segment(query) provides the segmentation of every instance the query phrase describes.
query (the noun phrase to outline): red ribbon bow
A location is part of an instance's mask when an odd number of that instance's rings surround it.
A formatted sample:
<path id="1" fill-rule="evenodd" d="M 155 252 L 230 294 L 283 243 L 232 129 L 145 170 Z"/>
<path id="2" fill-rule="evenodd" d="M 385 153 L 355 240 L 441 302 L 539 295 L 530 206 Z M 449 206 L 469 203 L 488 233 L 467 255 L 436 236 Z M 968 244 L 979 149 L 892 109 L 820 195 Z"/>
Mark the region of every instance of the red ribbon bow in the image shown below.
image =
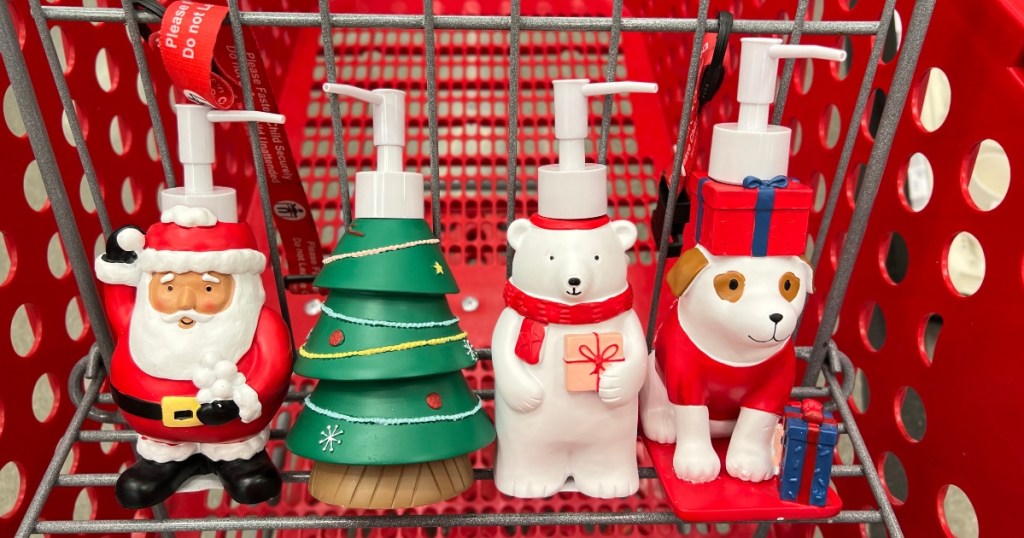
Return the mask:
<path id="1" fill-rule="evenodd" d="M 802 401 L 801 408 L 802 417 L 806 422 L 816 424 L 822 424 L 825 420 L 823 406 L 818 400 L 807 399 Z"/>
<path id="2" fill-rule="evenodd" d="M 580 345 L 578 349 L 579 353 L 590 362 L 594 363 L 594 369 L 590 375 L 599 374 L 605 369 L 605 362 L 612 362 L 613 357 L 618 353 L 619 349 L 618 344 L 614 344 L 601 348 L 599 334 L 594 332 L 596 352 L 586 344 Z"/>

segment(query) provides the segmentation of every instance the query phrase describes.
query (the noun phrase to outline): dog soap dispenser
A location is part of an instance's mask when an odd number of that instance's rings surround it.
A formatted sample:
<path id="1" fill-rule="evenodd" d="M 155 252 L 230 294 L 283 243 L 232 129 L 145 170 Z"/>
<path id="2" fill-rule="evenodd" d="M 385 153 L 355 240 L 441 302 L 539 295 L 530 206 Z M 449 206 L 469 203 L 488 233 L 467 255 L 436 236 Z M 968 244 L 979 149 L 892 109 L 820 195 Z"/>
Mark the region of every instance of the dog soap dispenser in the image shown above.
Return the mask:
<path id="1" fill-rule="evenodd" d="M 495 408 L 498 443 L 495 473 L 496 488 L 507 495 L 531 498 L 549 497 L 557 492 L 577 490 L 589 496 L 607 498 L 628 496 L 639 487 L 636 457 L 637 394 L 643 382 L 647 349 L 641 325 L 632 308 L 632 292 L 626 279 L 627 255 L 636 240 L 637 230 L 630 221 L 611 221 L 607 214 L 607 167 L 584 162 L 589 113 L 588 97 L 629 92 L 654 93 L 657 85 L 634 82 L 591 83 L 580 79 L 554 81 L 555 134 L 558 141 L 559 163 L 540 167 L 538 186 L 538 213 L 527 219 L 519 219 L 510 224 L 506 237 L 515 252 L 511 274 L 504 291 L 505 307 L 493 331 L 492 348 L 496 390 Z"/>
<path id="2" fill-rule="evenodd" d="M 657 330 L 646 383 L 641 394 L 641 417 L 646 446 L 677 515 L 691 521 L 828 517 L 838 512 L 841 504 L 834 492 L 828 506 L 812 508 L 780 501 L 776 479 L 779 463 L 778 424 L 795 380 L 796 357 L 792 337 L 812 284 L 812 268 L 803 260 L 812 190 L 787 176 L 790 129 L 767 124 L 769 108 L 774 96 L 779 57 L 844 59 L 844 51 L 815 46 L 781 44 L 779 39 L 743 38 L 739 77 L 739 122 L 715 125 L 708 176 L 697 181 L 691 224 L 691 244 L 666 274 L 666 284 L 677 298 Z"/>
<path id="3" fill-rule="evenodd" d="M 445 297 L 459 290 L 437 240 L 424 220 L 423 175 L 402 171 L 405 140 L 405 92 L 388 88 L 368 91 L 344 84 L 324 84 L 324 91 L 358 99 L 373 105 L 374 143 L 377 147 L 377 170 L 357 173 L 355 217 L 315 281 L 315 286 L 329 290 L 318 321 L 299 350 L 296 373 L 319 380 L 285 441 L 291 451 L 313 461 L 308 491 L 320 501 L 349 508 L 392 509 L 425 505 L 453 498 L 473 484 L 471 453 L 493 442 L 494 430 L 480 400 L 469 387 L 460 370 L 476 365 L 477 357 Z"/>
<path id="4" fill-rule="evenodd" d="M 265 449 L 272 420 L 288 389 L 293 352 L 288 331 L 279 314 L 264 305 L 265 294 L 261 278 L 266 261 L 248 224 L 238 222 L 235 190 L 213 185 L 214 122 L 268 121 L 282 124 L 284 116 L 248 111 L 223 111 L 192 104 L 177 104 L 179 155 L 184 171 L 184 185 L 161 192 L 162 219 L 144 233 L 134 225 L 120 228 L 107 239 L 106 252 L 94 262 L 97 276 L 105 285 L 105 307 L 118 340 L 111 362 L 110 391 L 126 422 L 141 435 L 136 446 L 140 459 L 118 477 L 114 493 L 122 506 L 136 509 L 160 503 L 193 477 L 214 473 L 235 502 L 251 504 L 271 499 L 279 494 L 282 480 Z"/>

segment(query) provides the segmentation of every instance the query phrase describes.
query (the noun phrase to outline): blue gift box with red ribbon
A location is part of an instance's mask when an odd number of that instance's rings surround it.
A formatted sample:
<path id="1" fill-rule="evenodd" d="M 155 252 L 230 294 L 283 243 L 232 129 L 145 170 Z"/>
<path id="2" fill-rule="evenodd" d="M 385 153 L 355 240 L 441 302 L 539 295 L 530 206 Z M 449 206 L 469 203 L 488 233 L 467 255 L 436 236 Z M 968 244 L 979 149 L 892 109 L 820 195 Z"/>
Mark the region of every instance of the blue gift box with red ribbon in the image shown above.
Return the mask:
<path id="1" fill-rule="evenodd" d="M 686 185 L 691 201 L 691 214 L 684 236 L 684 249 L 699 243 L 714 255 L 758 256 L 777 255 L 803 255 L 806 249 L 809 215 L 813 200 L 813 190 L 795 179 L 782 176 L 771 178 L 757 178 L 749 175 L 741 185 L 721 183 L 705 176 L 692 176 Z"/>
<path id="2" fill-rule="evenodd" d="M 778 482 L 781 499 L 794 502 L 819 506 L 825 506 L 828 494 L 834 449 L 839 434 L 837 423 L 830 412 L 825 412 L 820 402 L 813 400 L 806 400 L 802 402 L 793 402 L 785 408 L 783 450 Z"/>

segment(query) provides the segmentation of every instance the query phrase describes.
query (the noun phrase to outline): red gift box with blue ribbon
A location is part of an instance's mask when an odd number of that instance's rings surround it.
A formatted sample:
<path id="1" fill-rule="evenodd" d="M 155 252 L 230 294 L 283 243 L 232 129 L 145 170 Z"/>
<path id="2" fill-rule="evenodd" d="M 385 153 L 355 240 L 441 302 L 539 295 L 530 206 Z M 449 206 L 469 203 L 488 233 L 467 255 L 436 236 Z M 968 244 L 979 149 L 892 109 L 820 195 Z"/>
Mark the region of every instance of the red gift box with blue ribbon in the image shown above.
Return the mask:
<path id="1" fill-rule="evenodd" d="M 825 506 L 827 500 L 835 445 L 838 439 L 838 425 L 830 412 L 825 412 L 821 403 L 815 400 L 805 400 L 801 402 L 793 402 L 785 408 L 783 450 L 778 482 L 780 496 L 782 500 L 818 506 Z"/>
<path id="2" fill-rule="evenodd" d="M 713 255 L 748 256 L 804 255 L 806 248 L 809 215 L 813 200 L 813 190 L 795 179 L 782 176 L 765 179 L 748 176 L 741 185 L 721 183 L 705 176 L 691 176 L 687 186 L 691 201 L 691 215 L 684 237 L 684 249 L 699 243 Z"/>

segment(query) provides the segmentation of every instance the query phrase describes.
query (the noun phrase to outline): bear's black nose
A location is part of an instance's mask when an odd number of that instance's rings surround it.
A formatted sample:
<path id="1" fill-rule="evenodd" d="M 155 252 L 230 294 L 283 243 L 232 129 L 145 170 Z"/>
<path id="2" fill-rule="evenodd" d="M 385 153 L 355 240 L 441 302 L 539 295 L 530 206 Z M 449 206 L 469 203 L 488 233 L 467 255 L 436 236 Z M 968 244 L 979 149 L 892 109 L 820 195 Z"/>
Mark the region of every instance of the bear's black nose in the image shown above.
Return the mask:
<path id="1" fill-rule="evenodd" d="M 783 320 L 783 315 L 779 313 L 774 313 L 769 315 L 769 319 L 773 322 L 777 324 Z"/>
<path id="2" fill-rule="evenodd" d="M 568 279 L 568 284 L 571 286 L 578 286 L 581 284 L 581 280 L 576 277 L 572 277 Z"/>

